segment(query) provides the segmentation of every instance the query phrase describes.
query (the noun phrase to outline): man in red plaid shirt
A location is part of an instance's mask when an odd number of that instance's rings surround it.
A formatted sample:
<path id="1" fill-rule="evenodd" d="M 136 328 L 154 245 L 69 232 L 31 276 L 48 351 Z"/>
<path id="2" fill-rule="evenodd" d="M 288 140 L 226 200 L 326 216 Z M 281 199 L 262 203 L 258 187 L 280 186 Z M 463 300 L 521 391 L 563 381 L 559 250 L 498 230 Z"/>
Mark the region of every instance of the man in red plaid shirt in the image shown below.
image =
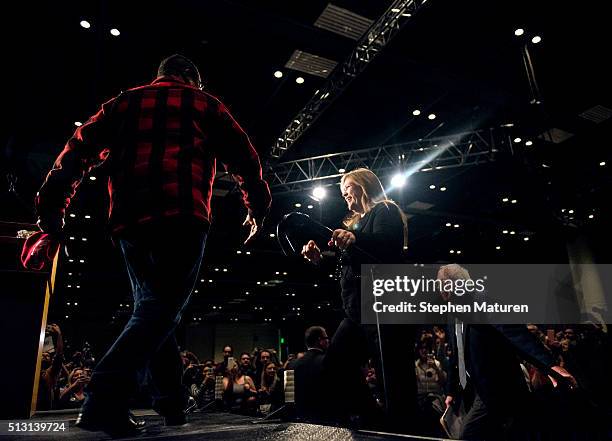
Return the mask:
<path id="1" fill-rule="evenodd" d="M 175 54 L 160 63 L 157 77 L 151 84 L 126 91 L 102 105 L 101 109 L 76 131 L 55 162 L 35 199 L 39 226 L 45 233 L 60 233 L 63 227 L 65 211 L 85 174 L 103 162 L 108 164 L 110 201 L 109 220 L 114 238 L 123 252 L 134 295 L 134 311 L 124 330 L 94 370 L 87 391 L 87 397 L 76 424 L 85 429 L 99 429 L 123 435 L 140 431 L 144 423 L 133 420 L 128 407 L 128 399 L 137 389 L 137 373 L 144 369 L 154 390 L 154 407 L 168 425 L 184 425 L 186 397 L 181 384 L 182 364 L 174 332 L 194 288 L 201 263 L 211 217 L 210 204 L 217 159 L 221 161 L 239 184 L 248 213 L 244 224 L 250 227 L 249 241 L 260 231 L 271 202 L 269 187 L 263 179 L 259 158 L 248 137 L 223 104 L 216 98 L 201 90 L 201 81 L 197 67 L 185 57 Z"/>

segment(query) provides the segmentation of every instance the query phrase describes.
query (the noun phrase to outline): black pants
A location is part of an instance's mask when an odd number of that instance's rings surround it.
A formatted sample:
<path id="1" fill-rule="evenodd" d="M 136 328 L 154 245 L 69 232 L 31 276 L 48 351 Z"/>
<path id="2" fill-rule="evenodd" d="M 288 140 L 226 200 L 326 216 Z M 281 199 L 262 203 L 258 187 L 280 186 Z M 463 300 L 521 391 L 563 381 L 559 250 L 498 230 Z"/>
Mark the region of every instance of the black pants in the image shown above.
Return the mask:
<path id="1" fill-rule="evenodd" d="M 186 402 L 186 395 L 181 383 L 182 363 L 174 333 L 194 288 L 202 260 L 207 233 L 202 226 L 178 222 L 142 229 L 118 240 L 127 268 L 132 288 L 134 303 L 133 313 L 121 334 L 95 368 L 87 389 L 87 397 L 83 407 L 84 412 L 101 413 L 119 416 L 128 412 L 128 401 L 138 388 L 137 374 L 144 371 L 144 376 L 149 378 L 153 391 L 154 407 L 162 416 L 182 411 Z M 181 238 L 176 237 L 180 230 Z"/>

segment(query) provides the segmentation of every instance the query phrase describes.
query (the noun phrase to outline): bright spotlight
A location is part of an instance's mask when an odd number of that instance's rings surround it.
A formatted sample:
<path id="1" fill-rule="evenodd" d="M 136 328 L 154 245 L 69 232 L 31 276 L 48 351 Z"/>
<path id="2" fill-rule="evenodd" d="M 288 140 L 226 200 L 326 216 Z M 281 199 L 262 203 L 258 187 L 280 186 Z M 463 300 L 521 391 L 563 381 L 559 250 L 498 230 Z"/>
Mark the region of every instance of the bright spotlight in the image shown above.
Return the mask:
<path id="1" fill-rule="evenodd" d="M 526 141 L 525 145 L 528 146 L 532 146 L 533 144 L 533 142 L 531 141 Z"/>
<path id="2" fill-rule="evenodd" d="M 111 35 L 116 36 L 114 37 L 118 37 L 120 35 L 120 31 L 116 28 L 112 28 L 110 31 Z"/>
<path id="3" fill-rule="evenodd" d="M 514 139 L 514 143 L 519 143 L 523 140 L 519 137 L 518 137 Z"/>
<path id="4" fill-rule="evenodd" d="M 435 190 L 436 186 L 432 184 L 432 186 L 431 184 L 429 188 L 433 190 L 434 188 Z"/>
<path id="5" fill-rule="evenodd" d="M 403 173 L 398 173 L 392 177 L 391 184 L 394 187 L 402 187 L 406 182 L 406 177 Z"/>
<path id="6" fill-rule="evenodd" d="M 274 77 L 277 78 L 282 78 L 283 74 L 283 72 L 278 70 L 274 72 Z"/>
<path id="7" fill-rule="evenodd" d="M 520 28 L 519 28 L 515 30 L 514 33 L 515 36 L 520 36 L 524 34 L 524 29 Z"/>
<path id="8" fill-rule="evenodd" d="M 599 163 L 599 166 L 604 166 L 607 164 L 605 163 L 607 162 L 603 161 Z"/>
<path id="9" fill-rule="evenodd" d="M 79 121 L 75 121 L 74 124 L 76 127 L 79 127 L 83 125 L 82 122 Z"/>
<path id="10" fill-rule="evenodd" d="M 537 44 L 541 42 L 542 40 L 543 39 L 539 36 L 534 36 L 531 41 L 533 42 L 531 43 Z"/>
<path id="11" fill-rule="evenodd" d="M 88 21 L 84 20 L 83 20 L 81 21 L 80 22 L 80 26 L 85 29 L 89 29 L 91 26 L 91 25 Z"/>
<path id="12" fill-rule="evenodd" d="M 417 109 L 416 109 L 411 113 L 415 116 L 419 116 L 421 113 L 421 111 Z"/>
<path id="13" fill-rule="evenodd" d="M 314 188 L 312 193 L 313 197 L 317 199 L 318 200 L 324 199 L 326 195 L 326 191 L 324 187 L 319 186 Z"/>
<path id="14" fill-rule="evenodd" d="M 429 114 L 428 117 L 429 120 L 434 120 L 436 117 L 436 115 L 432 113 L 433 114 Z"/>
<path id="15" fill-rule="evenodd" d="M 344 173 L 347 171 L 343 168 L 339 168 L 338 172 L 340 173 Z"/>
<path id="16" fill-rule="evenodd" d="M 303 84 L 304 82 L 305 81 L 303 77 L 297 77 L 295 80 L 296 83 L 299 84 Z"/>

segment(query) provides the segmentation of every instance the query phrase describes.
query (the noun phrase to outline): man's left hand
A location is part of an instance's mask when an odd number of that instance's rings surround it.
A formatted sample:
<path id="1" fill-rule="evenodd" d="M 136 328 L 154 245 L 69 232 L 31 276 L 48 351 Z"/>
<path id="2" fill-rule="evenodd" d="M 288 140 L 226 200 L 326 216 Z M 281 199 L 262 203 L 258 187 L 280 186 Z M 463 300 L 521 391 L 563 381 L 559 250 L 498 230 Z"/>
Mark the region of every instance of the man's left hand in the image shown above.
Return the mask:
<path id="1" fill-rule="evenodd" d="M 551 369 L 566 379 L 569 383 L 571 389 L 573 389 L 577 387 L 577 382 L 575 378 L 564 368 L 560 366 L 552 366 Z M 557 381 L 554 377 L 550 376 L 549 377 L 553 385 L 553 387 L 557 387 L 558 382 Z"/>
<path id="2" fill-rule="evenodd" d="M 343 229 L 334 230 L 331 238 L 328 244 L 330 246 L 337 246 L 340 250 L 344 250 L 354 243 L 355 243 L 356 239 L 355 235 L 351 232 Z"/>

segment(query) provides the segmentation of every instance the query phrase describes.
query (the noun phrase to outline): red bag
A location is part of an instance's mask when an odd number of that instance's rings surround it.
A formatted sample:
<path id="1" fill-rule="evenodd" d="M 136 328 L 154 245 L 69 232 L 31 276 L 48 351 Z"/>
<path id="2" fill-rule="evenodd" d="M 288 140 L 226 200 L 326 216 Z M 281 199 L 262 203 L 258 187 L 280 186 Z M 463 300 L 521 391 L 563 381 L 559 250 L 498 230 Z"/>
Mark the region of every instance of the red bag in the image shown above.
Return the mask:
<path id="1" fill-rule="evenodd" d="M 21 262 L 26 269 L 39 271 L 44 269 L 52 264 L 53 260 L 59 249 L 60 245 L 60 240 L 47 233 L 41 232 L 39 231 L 30 236 L 23 245 L 21 256 Z"/>

